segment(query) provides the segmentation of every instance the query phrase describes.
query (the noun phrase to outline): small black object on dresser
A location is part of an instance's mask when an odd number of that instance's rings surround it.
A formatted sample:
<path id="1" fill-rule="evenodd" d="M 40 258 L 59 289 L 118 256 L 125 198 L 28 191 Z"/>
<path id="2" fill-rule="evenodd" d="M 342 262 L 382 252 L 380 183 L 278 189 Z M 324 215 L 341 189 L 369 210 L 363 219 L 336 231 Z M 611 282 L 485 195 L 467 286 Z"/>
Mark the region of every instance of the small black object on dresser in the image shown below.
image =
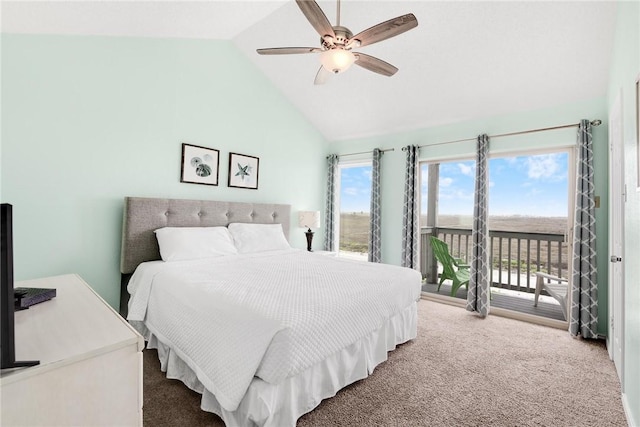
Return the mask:
<path id="1" fill-rule="evenodd" d="M 52 299 L 56 296 L 56 289 L 44 288 L 33 288 L 19 287 L 14 289 L 15 311 L 26 309 L 33 305 Z"/>

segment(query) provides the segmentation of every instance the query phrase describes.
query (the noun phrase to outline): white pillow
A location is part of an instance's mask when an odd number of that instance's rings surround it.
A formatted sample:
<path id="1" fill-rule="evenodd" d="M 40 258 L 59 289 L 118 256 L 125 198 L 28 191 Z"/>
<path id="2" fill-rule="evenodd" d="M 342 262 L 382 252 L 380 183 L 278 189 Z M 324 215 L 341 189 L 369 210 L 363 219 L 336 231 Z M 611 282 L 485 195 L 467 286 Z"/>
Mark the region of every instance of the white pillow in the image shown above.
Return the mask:
<path id="1" fill-rule="evenodd" d="M 163 261 L 174 261 L 196 259 L 236 254 L 238 253 L 232 239 L 226 227 L 165 227 L 155 231 Z"/>
<path id="2" fill-rule="evenodd" d="M 233 239 L 238 252 L 242 254 L 284 249 L 289 249 L 290 247 L 283 233 L 281 224 L 264 224 L 242 223 L 231 223 L 228 227 Z"/>

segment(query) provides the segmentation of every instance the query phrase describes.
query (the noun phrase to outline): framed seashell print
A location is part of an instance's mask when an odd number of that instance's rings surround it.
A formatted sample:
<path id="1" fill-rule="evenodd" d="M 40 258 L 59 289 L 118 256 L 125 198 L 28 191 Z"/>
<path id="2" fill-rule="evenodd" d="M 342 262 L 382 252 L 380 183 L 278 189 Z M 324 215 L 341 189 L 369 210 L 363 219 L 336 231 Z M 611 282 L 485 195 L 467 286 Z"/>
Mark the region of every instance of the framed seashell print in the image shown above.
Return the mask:
<path id="1" fill-rule="evenodd" d="M 259 158 L 252 156 L 235 153 L 229 153 L 229 163 L 228 186 L 232 187 L 250 189 L 258 189 Z"/>
<path id="2" fill-rule="evenodd" d="M 181 182 L 217 186 L 219 175 L 219 150 L 183 143 L 182 148 L 181 177 Z"/>

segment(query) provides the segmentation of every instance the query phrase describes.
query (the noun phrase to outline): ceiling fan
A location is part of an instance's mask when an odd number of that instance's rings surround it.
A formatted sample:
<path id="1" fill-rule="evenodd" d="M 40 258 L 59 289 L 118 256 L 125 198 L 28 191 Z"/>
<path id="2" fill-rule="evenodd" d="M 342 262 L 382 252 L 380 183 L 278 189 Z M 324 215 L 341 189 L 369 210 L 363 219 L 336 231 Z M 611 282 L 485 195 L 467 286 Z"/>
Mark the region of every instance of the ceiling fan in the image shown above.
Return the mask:
<path id="1" fill-rule="evenodd" d="M 347 28 L 340 25 L 340 0 L 337 0 L 337 24 L 333 27 L 315 0 L 296 0 L 297 5 L 308 20 L 321 37 L 320 42 L 322 47 L 286 47 L 257 49 L 257 54 L 268 55 L 320 53 L 321 66 L 317 73 L 314 81 L 316 85 L 325 83 L 329 75 L 344 72 L 354 63 L 370 71 L 386 76 L 392 76 L 398 71 L 396 67 L 382 60 L 369 55 L 352 51 L 353 48 L 363 47 L 396 36 L 416 27 L 418 23 L 416 17 L 411 13 L 394 18 L 371 27 L 355 35 Z"/>

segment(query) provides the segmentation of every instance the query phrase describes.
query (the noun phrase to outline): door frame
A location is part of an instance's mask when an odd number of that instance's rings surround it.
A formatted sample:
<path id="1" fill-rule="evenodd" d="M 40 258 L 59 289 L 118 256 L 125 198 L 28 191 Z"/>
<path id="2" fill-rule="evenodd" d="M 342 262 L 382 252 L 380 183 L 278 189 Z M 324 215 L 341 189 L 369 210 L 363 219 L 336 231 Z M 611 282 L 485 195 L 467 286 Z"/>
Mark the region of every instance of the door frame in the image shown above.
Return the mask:
<path id="1" fill-rule="evenodd" d="M 625 347 L 624 332 L 624 292 L 625 288 L 624 271 L 625 256 L 624 251 L 624 205 L 626 197 L 626 190 L 624 172 L 624 148 L 623 105 L 622 89 L 619 89 L 609 114 L 609 129 L 608 133 L 609 145 L 609 232 L 608 253 L 609 257 L 614 255 L 622 258 L 622 262 L 610 263 L 608 271 L 608 320 L 607 347 L 610 359 L 614 362 L 624 393 L 624 353 Z M 616 268 L 621 269 L 620 278 L 620 283 L 616 284 Z M 616 335 L 619 336 L 620 343 L 619 354 L 616 348 Z M 618 228 L 614 227 L 614 222 L 618 222 Z M 619 363 L 616 363 L 616 355 L 619 359 Z M 615 249 L 617 243 L 620 249 Z M 618 220 L 614 217 L 618 213 Z"/>

